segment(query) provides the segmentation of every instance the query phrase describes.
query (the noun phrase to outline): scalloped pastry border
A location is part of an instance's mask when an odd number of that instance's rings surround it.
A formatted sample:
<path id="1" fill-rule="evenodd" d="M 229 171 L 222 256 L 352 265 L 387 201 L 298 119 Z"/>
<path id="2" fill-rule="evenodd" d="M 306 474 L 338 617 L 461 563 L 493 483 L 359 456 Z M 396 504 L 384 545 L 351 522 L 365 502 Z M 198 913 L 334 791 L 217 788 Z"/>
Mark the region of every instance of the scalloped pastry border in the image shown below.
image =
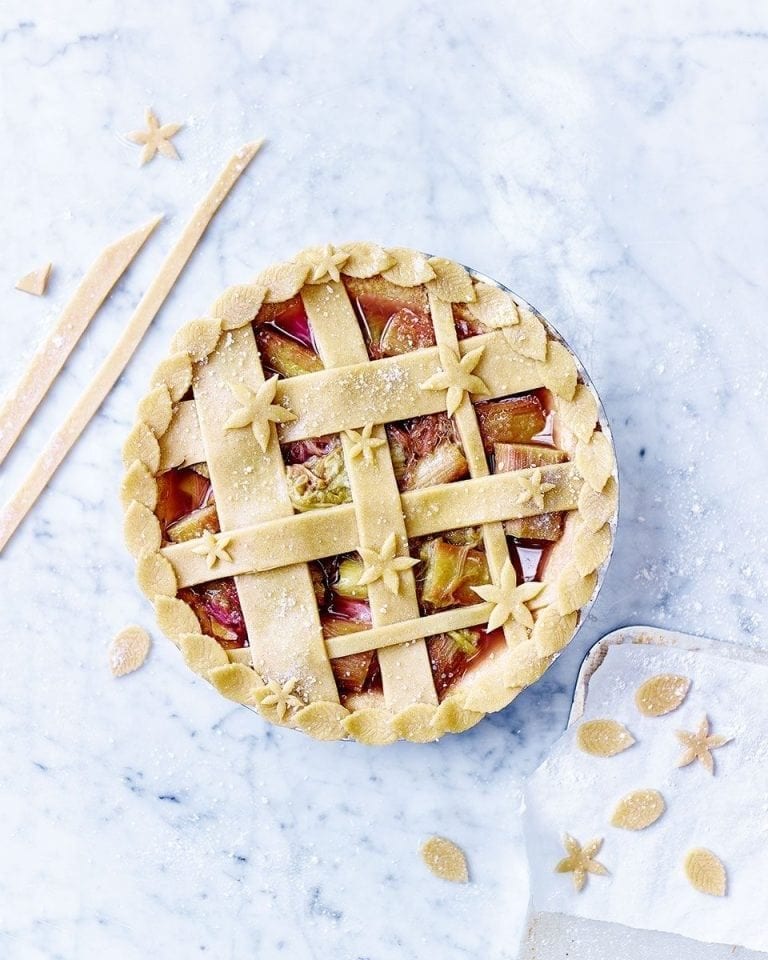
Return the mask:
<path id="1" fill-rule="evenodd" d="M 211 316 L 187 322 L 173 337 L 170 355 L 163 359 L 151 377 L 151 389 L 139 404 L 137 420 L 122 449 L 126 472 L 121 487 L 127 547 L 137 560 L 137 577 L 141 589 L 154 604 L 159 627 L 179 647 L 189 668 L 210 682 L 222 696 L 255 709 L 271 722 L 294 728 L 321 740 L 352 739 L 367 745 L 383 745 L 402 739 L 423 743 L 471 728 L 487 714 L 505 708 L 524 688 L 537 680 L 571 639 L 579 623 L 579 611 L 594 597 L 599 572 L 610 556 L 619 499 L 614 451 L 610 437 L 599 429 L 598 404 L 592 388 L 579 381 L 574 357 L 527 306 L 457 263 L 403 248 L 383 248 L 367 241 L 334 247 L 312 247 L 300 252 L 293 260 L 270 266 L 251 284 L 231 286 L 212 304 Z M 334 269 L 358 279 L 379 275 L 402 288 L 424 285 L 444 302 L 467 304 L 473 315 L 491 328 L 503 326 L 510 350 L 542 362 L 544 384 L 555 396 L 555 412 L 575 439 L 574 463 L 585 480 L 577 509 L 574 555 L 540 596 L 534 626 L 517 648 L 514 667 L 502 676 L 492 673 L 456 690 L 437 706 L 416 703 L 397 713 L 376 706 L 350 710 L 338 703 L 318 701 L 290 709 L 281 720 L 261 703 L 265 682 L 236 650 L 228 653 L 202 631 L 192 608 L 177 597 L 174 569 L 161 552 L 160 525 L 154 513 L 160 464 L 159 440 L 171 426 L 174 408 L 191 386 L 194 363 L 204 362 L 217 346 L 222 335 L 253 322 L 263 303 L 282 302 L 296 296 L 306 284 L 328 282 Z M 507 309 L 490 290 L 498 290 L 511 306 Z"/>

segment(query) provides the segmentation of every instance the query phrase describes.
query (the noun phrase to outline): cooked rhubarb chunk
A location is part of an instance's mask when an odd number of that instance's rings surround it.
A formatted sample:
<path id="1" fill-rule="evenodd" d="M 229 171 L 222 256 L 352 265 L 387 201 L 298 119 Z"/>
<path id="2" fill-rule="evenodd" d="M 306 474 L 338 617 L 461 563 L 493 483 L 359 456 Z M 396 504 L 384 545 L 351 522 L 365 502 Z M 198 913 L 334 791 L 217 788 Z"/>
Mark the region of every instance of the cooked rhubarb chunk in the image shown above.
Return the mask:
<path id="1" fill-rule="evenodd" d="M 338 658 L 331 660 L 331 665 L 337 686 L 341 694 L 358 694 L 371 687 L 376 680 L 379 671 L 378 658 L 375 651 L 367 651 Z"/>
<path id="2" fill-rule="evenodd" d="M 291 377 L 324 369 L 320 359 L 314 351 L 298 341 L 282 334 L 269 325 L 263 325 L 256 328 L 256 340 L 264 365 L 268 370 L 286 377 Z"/>
<path id="3" fill-rule="evenodd" d="M 282 333 L 295 340 L 314 351 L 314 343 L 308 319 L 302 298 L 298 295 L 282 303 L 268 304 L 263 305 L 259 313 L 259 321 L 255 326 L 256 331 L 265 324 L 269 324 Z"/>
<path id="4" fill-rule="evenodd" d="M 563 513 L 557 512 L 506 521 L 504 525 L 506 534 L 519 540 L 528 540 L 554 542 L 561 538 L 564 530 Z"/>
<path id="5" fill-rule="evenodd" d="M 490 577 L 484 551 L 467 546 L 452 544 L 439 536 L 423 542 L 419 552 L 422 563 L 417 580 L 420 590 L 420 600 L 427 611 L 443 609 L 458 605 L 466 605 L 481 602 L 471 587 L 489 583 Z"/>
<path id="6" fill-rule="evenodd" d="M 158 497 L 156 514 L 165 532 L 172 523 L 212 502 L 211 482 L 195 468 L 183 468 L 168 471 L 157 477 Z"/>
<path id="7" fill-rule="evenodd" d="M 351 501 L 349 482 L 341 447 L 338 441 L 326 455 L 311 456 L 303 462 L 287 465 L 288 492 L 293 505 L 298 511 L 302 512 L 346 503 Z"/>
<path id="8" fill-rule="evenodd" d="M 387 430 L 395 473 L 401 490 L 415 489 L 441 483 L 448 483 L 468 476 L 468 465 L 460 445 L 454 422 L 444 414 L 435 414 L 388 425 Z"/>
<path id="9" fill-rule="evenodd" d="M 491 453 L 495 443 L 525 443 L 544 430 L 546 423 L 546 414 L 539 397 L 532 393 L 497 401 L 479 402 L 474 407 L 477 415 L 486 453 Z"/>
<path id="10" fill-rule="evenodd" d="M 203 585 L 183 589 L 179 591 L 179 597 L 190 605 L 197 616 L 203 632 L 214 638 L 225 648 L 237 648 L 248 646 L 248 638 L 234 579 L 228 578 L 212 581 Z"/>
<path id="11" fill-rule="evenodd" d="M 339 445 L 338 435 L 328 435 L 320 437 L 286 443 L 282 448 L 285 464 L 304 463 L 312 456 L 325 456 L 333 449 Z"/>
<path id="12" fill-rule="evenodd" d="M 329 600 L 328 589 L 323 568 L 318 562 L 310 562 L 308 565 L 309 569 L 316 601 L 319 609 L 323 609 L 327 604 Z"/>
<path id="13" fill-rule="evenodd" d="M 364 568 L 361 560 L 357 557 L 347 557 L 338 564 L 338 578 L 330 587 L 336 595 L 349 599 L 368 599 L 368 589 L 366 585 L 360 585 L 359 581 L 362 576 Z"/>
<path id="14" fill-rule="evenodd" d="M 454 324 L 458 339 L 463 340 L 489 331 L 474 317 L 466 305 L 454 302 L 453 306 Z"/>
<path id="15" fill-rule="evenodd" d="M 393 356 L 436 345 L 433 327 L 429 318 L 408 308 L 401 308 L 390 317 L 382 333 L 380 343 L 380 349 L 383 356 Z"/>
<path id="16" fill-rule="evenodd" d="M 371 358 L 376 359 L 387 356 L 393 356 L 435 345 L 434 329 L 427 313 L 416 308 L 405 307 L 397 301 L 374 295 L 362 295 L 355 298 L 356 305 L 364 326 L 364 333 Z"/>
<path id="17" fill-rule="evenodd" d="M 556 464 L 565 462 L 568 458 L 566 453 L 558 449 L 535 444 L 518 444 L 496 443 L 494 447 L 494 472 L 498 473 Z M 560 512 L 543 514 L 506 521 L 505 526 L 506 534 L 518 540 L 527 540 L 553 542 L 561 538 L 564 528 L 564 515 Z"/>
<path id="18" fill-rule="evenodd" d="M 166 532 L 167 539 L 175 543 L 183 542 L 201 537 L 205 531 L 216 533 L 220 530 L 219 521 L 215 505 L 212 504 L 194 511 L 169 525 Z"/>
<path id="19" fill-rule="evenodd" d="M 556 448 L 534 444 L 496 443 L 493 448 L 495 469 L 497 473 L 519 470 L 534 467 L 539 467 L 559 464 L 567 461 L 568 457 L 565 452 Z"/>
<path id="20" fill-rule="evenodd" d="M 370 608 L 365 605 L 365 611 L 359 608 L 355 612 L 356 616 L 352 617 L 341 615 L 343 611 L 339 613 L 325 612 L 321 614 L 321 623 L 324 637 L 335 637 L 342 636 L 371 628 Z M 367 619 L 363 618 L 367 610 Z"/>
<path id="21" fill-rule="evenodd" d="M 467 477 L 469 473 L 468 464 L 459 446 L 449 442 L 443 442 L 433 450 L 414 460 L 405 470 L 403 476 L 403 489 L 408 490 L 422 488 L 438 484 L 449 483 Z"/>
<path id="22" fill-rule="evenodd" d="M 469 664 L 478 654 L 482 635 L 480 629 L 467 629 L 441 634 L 427 639 L 427 645 L 433 677 L 438 694 L 440 698 L 452 684 L 464 674 Z"/>

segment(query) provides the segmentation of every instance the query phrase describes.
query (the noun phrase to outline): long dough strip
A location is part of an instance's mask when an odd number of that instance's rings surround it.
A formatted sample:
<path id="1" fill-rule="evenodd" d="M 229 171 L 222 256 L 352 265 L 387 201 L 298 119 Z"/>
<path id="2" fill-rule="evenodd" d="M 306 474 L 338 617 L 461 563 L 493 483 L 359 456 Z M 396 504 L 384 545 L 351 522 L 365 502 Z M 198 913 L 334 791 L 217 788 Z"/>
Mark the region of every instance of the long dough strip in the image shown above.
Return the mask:
<path id="1" fill-rule="evenodd" d="M 263 143 L 259 140 L 245 145 L 233 155 L 193 214 L 176 243 L 165 258 L 160 270 L 139 303 L 122 335 L 62 425 L 54 434 L 17 492 L 0 511 L 0 553 L 9 540 L 118 379 L 152 321 L 163 304 L 215 213 Z"/>
<path id="2" fill-rule="evenodd" d="M 159 214 L 146 224 L 107 246 L 91 265 L 46 338 L 36 351 L 19 382 L 0 406 L 0 462 L 1 464 L 58 375 L 71 352 L 110 292 L 162 218 Z"/>

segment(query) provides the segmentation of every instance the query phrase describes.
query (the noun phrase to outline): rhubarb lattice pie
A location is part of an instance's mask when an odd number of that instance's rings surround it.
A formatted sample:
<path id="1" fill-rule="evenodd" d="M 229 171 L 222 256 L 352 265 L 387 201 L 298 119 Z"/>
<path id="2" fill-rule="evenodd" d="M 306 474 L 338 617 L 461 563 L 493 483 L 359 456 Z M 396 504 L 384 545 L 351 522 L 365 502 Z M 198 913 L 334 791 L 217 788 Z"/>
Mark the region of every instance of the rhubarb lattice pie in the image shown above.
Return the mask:
<path id="1" fill-rule="evenodd" d="M 350 738 L 377 744 L 403 738 L 422 742 L 465 730 L 535 681 L 572 637 L 610 553 L 617 502 L 614 453 L 595 395 L 569 349 L 543 320 L 507 290 L 453 262 L 405 249 L 356 243 L 312 248 L 261 273 L 253 283 L 226 290 L 208 316 L 183 326 L 156 372 L 124 449 L 126 471 L 123 487 L 127 544 L 136 558 L 140 586 L 154 604 L 160 627 L 179 647 L 188 665 L 225 696 L 254 708 L 268 719 L 323 739 Z"/>

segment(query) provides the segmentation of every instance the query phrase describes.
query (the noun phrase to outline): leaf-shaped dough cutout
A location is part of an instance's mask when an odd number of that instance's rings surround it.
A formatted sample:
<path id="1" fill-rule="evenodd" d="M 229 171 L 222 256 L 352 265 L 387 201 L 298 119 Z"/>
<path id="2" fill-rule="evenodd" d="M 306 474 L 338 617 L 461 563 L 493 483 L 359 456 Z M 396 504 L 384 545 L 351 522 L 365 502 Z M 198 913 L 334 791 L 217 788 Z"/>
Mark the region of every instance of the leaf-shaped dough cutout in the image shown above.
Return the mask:
<path id="1" fill-rule="evenodd" d="M 429 259 L 428 263 L 434 272 L 436 278 L 430 283 L 430 287 L 438 298 L 446 302 L 467 302 L 475 300 L 475 293 L 471 278 L 465 268 L 458 264 L 444 258 L 434 257 Z"/>
<path id="2" fill-rule="evenodd" d="M 122 629 L 113 639 L 109 648 L 109 661 L 112 674 L 116 677 L 121 677 L 138 669 L 145 661 L 151 645 L 151 640 L 147 632 L 139 626 L 129 626 Z"/>
<path id="3" fill-rule="evenodd" d="M 690 679 L 682 675 L 666 674 L 661 674 L 650 678 L 637 689 L 635 696 L 636 705 L 642 714 L 649 717 L 657 717 L 665 715 L 677 709 L 684 701 L 689 691 L 691 684 Z"/>
<path id="4" fill-rule="evenodd" d="M 392 716 L 388 711 L 377 708 L 369 708 L 355 711 L 341 721 L 346 733 L 362 744 L 373 746 L 393 743 L 397 738 L 391 724 Z"/>
<path id="5" fill-rule="evenodd" d="M 727 889 L 727 877 L 724 865 L 715 854 L 705 848 L 694 848 L 687 853 L 684 863 L 684 867 L 687 878 L 693 887 L 700 892 L 708 895 L 721 897 L 726 895 Z"/>
<path id="6" fill-rule="evenodd" d="M 207 317 L 190 321 L 178 330 L 171 342 L 171 351 L 176 352 L 186 352 L 193 361 L 200 362 L 206 359 L 215 348 L 220 337 L 222 327 L 221 320 L 215 317 Z"/>
<path id="7" fill-rule="evenodd" d="M 343 267 L 343 274 L 357 278 L 368 278 L 383 272 L 395 264 L 395 258 L 382 248 L 376 244 L 368 242 L 352 242 L 344 245 L 336 249 L 348 255 Z"/>
<path id="8" fill-rule="evenodd" d="M 627 794 L 618 802 L 611 819 L 611 824 L 615 827 L 628 830 L 637 831 L 645 829 L 657 821 L 665 811 L 666 805 L 662 794 L 654 789 L 639 789 Z"/>
<path id="9" fill-rule="evenodd" d="M 326 741 L 344 739 L 346 733 L 341 723 L 349 714 L 348 710 L 340 704 L 329 702 L 314 702 L 298 711 L 294 717 L 297 727 L 307 734 L 317 739 Z"/>
<path id="10" fill-rule="evenodd" d="M 264 287 L 258 284 L 231 286 L 215 301 L 211 312 L 213 316 L 221 319 L 222 329 L 226 331 L 237 329 L 251 322 L 255 319 L 262 304 L 266 292 Z"/>
<path id="11" fill-rule="evenodd" d="M 388 250 L 389 255 L 395 259 L 394 265 L 381 273 L 384 278 L 399 286 L 412 287 L 435 279 L 435 273 L 423 254 L 409 249 L 396 247 Z"/>
<path id="12" fill-rule="evenodd" d="M 427 866 L 434 875 L 441 879 L 456 883 L 467 883 L 469 879 L 469 873 L 465 854 L 456 844 L 442 837 L 433 836 L 423 843 L 421 850 L 422 858 Z"/>
<path id="13" fill-rule="evenodd" d="M 227 699 L 253 707 L 257 701 L 257 695 L 264 685 L 254 670 L 242 663 L 229 663 L 208 670 L 208 678 L 217 691 Z"/>
<path id="14" fill-rule="evenodd" d="M 519 324 L 519 316 L 516 304 L 510 295 L 497 287 L 481 282 L 477 282 L 474 287 L 475 295 L 475 301 L 468 304 L 468 309 L 476 319 L 489 329 L 499 329 Z"/>
<path id="15" fill-rule="evenodd" d="M 605 757 L 611 757 L 631 747 L 636 741 L 630 732 L 619 722 L 609 719 L 597 719 L 581 723 L 577 733 L 577 745 L 585 752 L 594 756 Z"/>

